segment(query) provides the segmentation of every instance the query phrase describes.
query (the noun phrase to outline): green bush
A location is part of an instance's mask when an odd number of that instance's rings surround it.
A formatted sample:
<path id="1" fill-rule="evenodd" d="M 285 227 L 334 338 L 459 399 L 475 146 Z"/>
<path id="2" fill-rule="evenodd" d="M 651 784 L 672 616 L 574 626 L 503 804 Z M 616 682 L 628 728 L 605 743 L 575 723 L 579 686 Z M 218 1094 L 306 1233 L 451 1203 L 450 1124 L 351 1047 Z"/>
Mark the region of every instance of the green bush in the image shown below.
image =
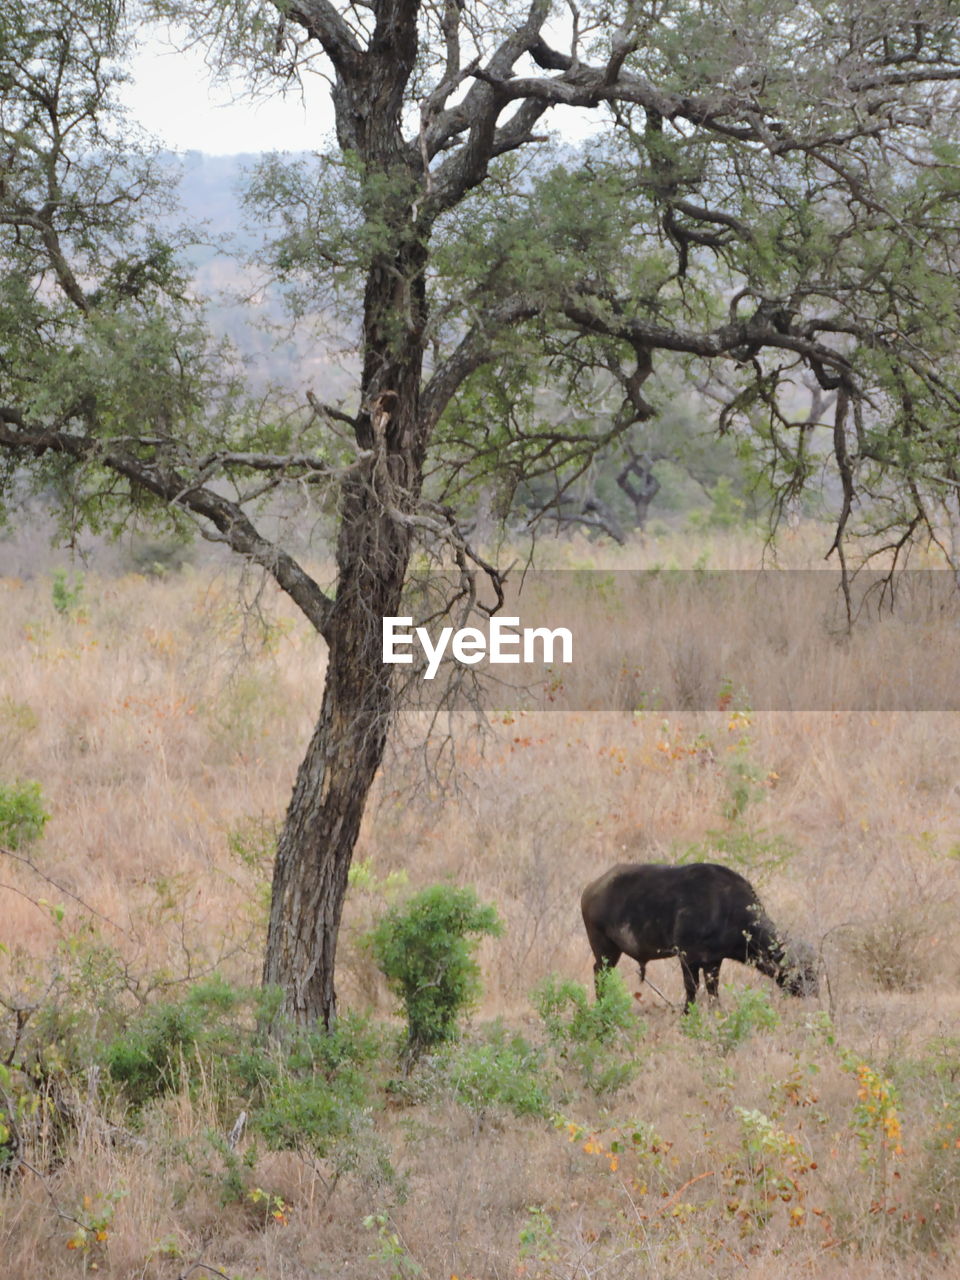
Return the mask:
<path id="1" fill-rule="evenodd" d="M 83 595 L 84 579 L 82 574 L 74 573 L 70 581 L 65 570 L 59 569 L 54 572 L 51 585 L 51 598 L 55 610 L 62 617 L 74 618 L 78 617 L 83 607 Z"/>
<path id="2" fill-rule="evenodd" d="M 613 969 L 603 969 L 599 975 L 597 996 L 594 1001 L 583 984 L 550 976 L 532 993 L 532 1000 L 544 1024 L 549 1042 L 560 1057 L 575 1064 L 580 1070 L 587 1085 L 597 1094 L 611 1092 L 621 1087 L 634 1077 L 639 1067 L 636 1055 L 637 1044 L 645 1029 L 643 1022 L 636 1018 L 632 998 L 620 974 Z"/>
<path id="3" fill-rule="evenodd" d="M 787 866 L 797 853 L 797 847 L 784 836 L 770 832 L 764 827 L 738 826 L 726 831 L 715 829 L 708 830 L 706 842 L 691 844 L 674 850 L 675 861 L 681 864 L 708 862 L 719 862 L 748 874 L 759 875 L 781 870 Z"/>
<path id="4" fill-rule="evenodd" d="M 495 1024 L 483 1042 L 459 1046 L 451 1052 L 444 1065 L 444 1077 L 456 1099 L 473 1110 L 481 1111 L 492 1105 L 501 1105 L 519 1116 L 548 1116 L 551 1112 L 550 1098 L 543 1086 L 544 1066 L 542 1055 L 519 1035 L 508 1035 L 501 1024 Z"/>
<path id="5" fill-rule="evenodd" d="M 150 1005 L 103 1049 L 103 1064 L 130 1104 L 137 1108 L 163 1094 L 210 1081 L 210 1064 L 218 1063 L 226 1074 L 225 1087 L 231 1092 L 258 1086 L 261 1077 L 272 1075 L 269 1057 L 263 1050 L 254 1053 L 252 1029 L 263 994 L 235 988 L 215 976 L 191 988 L 181 1001 Z"/>
<path id="6" fill-rule="evenodd" d="M 914 1169 L 913 1202 L 916 1207 L 913 1216 L 905 1215 L 901 1229 L 913 1244 L 925 1248 L 934 1247 L 955 1232 L 960 1213 L 960 1098 L 955 1084 L 933 1110 L 931 1125 L 926 1135 L 918 1167 Z"/>
<path id="7" fill-rule="evenodd" d="M 615 970 L 607 968 L 600 972 L 597 997 L 595 1001 L 583 985 L 571 980 L 559 980 L 551 975 L 533 992 L 533 1003 L 545 1025 L 549 1039 L 555 1047 L 562 1050 L 570 1045 L 590 1043 L 609 1044 L 621 1032 L 632 1031 L 636 1026 L 633 1011 L 633 1001 L 620 974 Z"/>
<path id="8" fill-rule="evenodd" d="M 499 935 L 502 928 L 493 906 L 480 904 L 473 889 L 435 884 L 388 911 L 368 936 L 371 951 L 391 990 L 400 998 L 408 1025 L 408 1049 L 414 1057 L 424 1049 L 456 1038 L 458 1017 L 473 1003 L 480 991 L 479 968 L 473 956 L 480 935 Z"/>
<path id="9" fill-rule="evenodd" d="M 403 1182 L 392 1165 L 385 1145 L 374 1127 L 372 1116 L 376 1075 L 383 1048 L 383 1036 L 363 1018 L 344 1014 L 330 1032 L 299 1033 L 276 1054 L 276 1075 L 264 1086 L 261 1098 L 251 1110 L 250 1125 L 271 1150 L 294 1150 L 331 1163 L 335 1182 L 342 1174 L 351 1173 L 373 1188 L 391 1187 L 393 1195 L 403 1196 Z"/>
<path id="10" fill-rule="evenodd" d="M 682 1022 L 684 1032 L 692 1038 L 706 1041 L 726 1054 L 748 1039 L 756 1030 L 771 1030 L 779 1024 L 779 1018 L 766 991 L 749 987 L 736 992 L 729 984 L 724 989 L 732 999 L 728 1009 L 710 1008 L 696 1003 L 687 1011 Z"/>
<path id="11" fill-rule="evenodd" d="M 121 560 L 123 569 L 150 577 L 161 578 L 180 572 L 191 560 L 194 550 L 187 537 L 178 533 L 173 535 L 159 536 L 134 535 L 129 541 Z"/>
<path id="12" fill-rule="evenodd" d="M 379 1182 L 396 1177 L 370 1126 L 370 1068 L 378 1059 L 382 1041 L 363 1020 L 344 1016 L 329 1033 L 293 1031 L 281 1042 L 266 1042 L 257 1025 L 271 1023 L 267 1012 L 274 993 L 235 988 L 216 977 L 192 987 L 181 1000 L 154 1005 L 140 1012 L 101 1052 L 108 1074 L 134 1111 L 165 1094 L 183 1089 L 200 1090 L 213 1100 L 224 1125 L 233 1121 L 241 1110 L 248 1112 L 248 1131 L 270 1149 L 308 1152 L 315 1158 L 331 1158 L 338 1172 L 366 1169 Z M 211 1139 L 223 1162 L 222 1176 L 232 1198 L 241 1198 L 246 1182 L 237 1159 L 221 1141 Z"/>
<path id="13" fill-rule="evenodd" d="M 39 838 L 50 815 L 44 809 L 40 785 L 36 782 L 23 782 L 10 785 L 0 784 L 0 843 L 15 850 Z"/>

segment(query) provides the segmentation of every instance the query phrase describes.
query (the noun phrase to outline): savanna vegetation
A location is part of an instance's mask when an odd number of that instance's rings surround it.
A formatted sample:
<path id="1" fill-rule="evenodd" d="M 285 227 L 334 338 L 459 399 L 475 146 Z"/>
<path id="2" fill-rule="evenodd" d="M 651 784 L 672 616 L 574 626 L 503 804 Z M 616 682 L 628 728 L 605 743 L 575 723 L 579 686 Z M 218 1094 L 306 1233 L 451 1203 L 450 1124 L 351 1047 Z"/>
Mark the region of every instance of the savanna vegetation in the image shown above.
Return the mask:
<path id="1" fill-rule="evenodd" d="M 712 711 L 500 712 L 485 739 L 462 739 L 458 794 L 432 792 L 418 757 L 401 748 L 386 758 L 362 831 L 347 896 L 341 952 L 342 1016 L 333 1035 L 305 1031 L 280 1042 L 263 1032 L 273 1010 L 258 986 L 273 853 L 298 745 L 311 729 L 301 689 L 323 672 L 323 647 L 281 594 L 264 593 L 255 619 L 230 574 L 189 567 L 169 575 L 101 577 L 91 572 L 2 582 L 0 704 L 0 1010 L 0 1249 L 9 1278 L 99 1273 L 166 1280 L 181 1276 L 535 1277 L 769 1275 L 951 1276 L 956 1267 L 960 1126 L 957 1035 L 960 959 L 955 934 L 958 810 L 956 713 L 756 712 L 718 685 Z M 576 899 L 585 881 L 618 859 L 725 860 L 755 882 L 778 920 L 817 946 L 825 971 L 820 1000 L 792 1000 L 755 972 L 725 965 L 721 1008 L 682 1016 L 679 965 L 654 963 L 643 995 L 625 964 L 597 1003 Z M 757 545 L 722 533 L 664 536 L 605 560 L 619 566 L 753 564 Z M 823 530 L 801 529 L 782 546 L 786 563 L 806 564 Z M 856 661 L 840 693 L 851 705 L 876 666 Z M 554 564 L 585 563 L 598 549 L 556 543 Z M 406 1004 L 402 984 L 432 965 L 421 1006 Z M 929 645 L 948 645 L 953 623 L 926 623 Z M 433 984 L 439 954 L 453 956 L 450 984 Z M 680 637 L 695 640 L 699 618 L 674 618 Z M 694 679 L 689 653 L 674 665 L 678 682 Z"/>

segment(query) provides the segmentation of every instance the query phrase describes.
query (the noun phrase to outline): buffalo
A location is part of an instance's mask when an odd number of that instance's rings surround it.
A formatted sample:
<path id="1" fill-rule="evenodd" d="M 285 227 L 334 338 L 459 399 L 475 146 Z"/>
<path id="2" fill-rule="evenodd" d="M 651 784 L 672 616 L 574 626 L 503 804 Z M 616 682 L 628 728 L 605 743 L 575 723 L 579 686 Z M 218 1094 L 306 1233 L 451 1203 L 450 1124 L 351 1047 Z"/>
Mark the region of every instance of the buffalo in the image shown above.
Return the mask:
<path id="1" fill-rule="evenodd" d="M 702 863 L 676 866 L 657 864 L 619 864 L 588 885 L 582 894 L 581 905 L 585 927 L 595 959 L 595 976 L 626 954 L 638 962 L 643 982 L 647 962 L 676 955 L 680 960 L 685 990 L 685 1010 L 694 1005 L 702 969 L 707 995 L 717 999 L 720 968 L 725 958 L 753 965 L 793 996 L 817 995 L 818 991 L 815 955 L 808 945 L 789 941 L 779 933 L 765 913 L 753 887 L 744 877 L 722 864 Z"/>

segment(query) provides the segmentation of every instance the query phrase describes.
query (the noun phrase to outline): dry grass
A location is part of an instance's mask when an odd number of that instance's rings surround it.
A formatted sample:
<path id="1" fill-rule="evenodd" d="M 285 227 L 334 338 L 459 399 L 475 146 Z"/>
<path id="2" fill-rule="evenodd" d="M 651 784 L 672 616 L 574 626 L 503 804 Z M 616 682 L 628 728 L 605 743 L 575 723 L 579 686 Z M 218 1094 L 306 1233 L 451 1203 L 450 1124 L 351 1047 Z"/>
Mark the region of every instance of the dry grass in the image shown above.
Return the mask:
<path id="1" fill-rule="evenodd" d="M 960 949 L 955 928 L 960 797 L 960 713 L 759 712 L 737 716 L 727 709 L 695 712 L 502 712 L 485 742 L 461 742 L 457 795 L 431 796 L 412 753 L 391 756 L 357 850 L 374 877 L 348 900 L 342 948 L 341 1001 L 389 1015 L 390 1003 L 357 938 L 382 906 L 384 878 L 399 871 L 413 887 L 452 877 L 497 904 L 507 930 L 480 948 L 485 990 L 478 1025 L 499 1017 L 534 1040 L 540 1034 L 528 994 L 550 972 L 588 982 L 591 962 L 577 911 L 580 886 L 616 860 L 670 860 L 727 839 L 728 856 L 757 883 L 775 919 L 820 948 L 827 978 L 820 1001 L 774 1001 L 781 1022 L 723 1054 L 683 1033 L 677 1013 L 645 991 L 641 1072 L 619 1093 L 598 1099 L 570 1076 L 559 1108 L 588 1138 L 493 1108 L 479 1116 L 442 1094 L 378 1110 L 373 1124 L 408 1189 L 405 1197 L 363 1167 L 327 1192 L 328 1171 L 289 1153 L 259 1153 L 252 1178 L 290 1206 L 283 1225 L 249 1202 L 223 1203 L 208 1135 L 223 1123 L 203 1091 L 171 1095 L 149 1113 L 134 1144 L 103 1125 L 94 1078 L 73 1102 L 74 1127 L 64 1148 L 39 1126 L 29 1168 L 0 1183 L 0 1257 L 8 1280 L 84 1273 L 171 1280 L 199 1261 L 232 1277 L 531 1277 L 698 1276 L 945 1277 L 956 1273 L 957 1229 L 948 1224 L 960 1177 L 935 1145 L 938 1111 L 960 1074 L 960 1050 L 950 1037 L 960 1012 Z M 96 935 L 120 957 L 129 986 L 155 994 L 215 969 L 236 983 L 257 981 L 264 924 L 264 833 L 282 814 L 321 693 L 323 648 L 281 600 L 264 599 L 265 626 L 245 624 L 232 579 L 189 572 L 165 581 L 87 578 L 83 617 L 55 613 L 48 579 L 0 582 L 0 782 L 38 779 L 52 817 L 29 865 L 0 858 L 0 997 L 38 995 L 88 918 L 71 894 L 97 909 Z M 800 1193 L 739 1214 L 729 1206 L 771 1176 L 785 1149 L 750 1167 L 737 1108 L 764 1112 L 816 1165 L 796 1177 Z M 903 1155 L 875 1138 L 865 1154 L 857 1135 L 855 1059 L 899 1083 Z M 616 568 L 663 562 L 755 567 L 757 547 L 718 538 L 707 548 L 679 540 L 619 557 Z M 839 672 L 838 704 L 864 688 L 911 636 L 891 629 L 858 643 L 856 663 Z M 675 679 L 714 688 L 719 673 L 699 616 L 673 619 L 690 641 L 671 655 Z M 77 1223 L 95 1213 L 117 1193 L 105 1241 L 70 1251 Z M 658 1135 L 659 1151 L 627 1149 L 613 1170 L 609 1144 L 641 1122 Z M 928 619 L 924 642 L 930 655 L 955 648 L 953 623 Z M 680 998 L 679 966 L 663 961 L 649 975 L 671 1002 Z M 739 991 L 766 981 L 731 964 L 723 976 Z M 757 679 L 775 679 L 776 636 L 763 656 Z M 586 561 L 590 549 L 564 543 L 557 562 Z M 803 566 L 810 545 L 794 541 L 782 556 Z M 363 1217 L 383 1211 L 389 1219 L 364 1230 Z M 830 1012 L 834 1045 L 815 1015 Z M 66 908 L 61 922 L 41 900 Z"/>

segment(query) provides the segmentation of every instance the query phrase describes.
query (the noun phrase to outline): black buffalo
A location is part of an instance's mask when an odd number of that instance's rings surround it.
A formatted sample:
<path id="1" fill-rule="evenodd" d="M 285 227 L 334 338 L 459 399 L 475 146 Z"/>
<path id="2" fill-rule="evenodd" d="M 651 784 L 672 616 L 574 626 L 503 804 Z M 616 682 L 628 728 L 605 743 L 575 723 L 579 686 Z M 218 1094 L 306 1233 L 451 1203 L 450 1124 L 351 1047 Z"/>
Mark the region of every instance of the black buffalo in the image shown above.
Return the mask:
<path id="1" fill-rule="evenodd" d="M 702 969 L 707 995 L 716 998 L 722 960 L 731 959 L 757 967 L 793 996 L 816 995 L 818 990 L 814 952 L 805 944 L 787 942 L 766 915 L 753 887 L 743 876 L 720 864 L 703 863 L 678 866 L 655 864 L 622 864 L 614 867 L 585 888 L 581 901 L 584 922 L 595 959 L 595 976 L 626 954 L 639 963 L 642 982 L 647 962 L 676 955 L 681 961 L 687 1009 L 694 1003 Z"/>

